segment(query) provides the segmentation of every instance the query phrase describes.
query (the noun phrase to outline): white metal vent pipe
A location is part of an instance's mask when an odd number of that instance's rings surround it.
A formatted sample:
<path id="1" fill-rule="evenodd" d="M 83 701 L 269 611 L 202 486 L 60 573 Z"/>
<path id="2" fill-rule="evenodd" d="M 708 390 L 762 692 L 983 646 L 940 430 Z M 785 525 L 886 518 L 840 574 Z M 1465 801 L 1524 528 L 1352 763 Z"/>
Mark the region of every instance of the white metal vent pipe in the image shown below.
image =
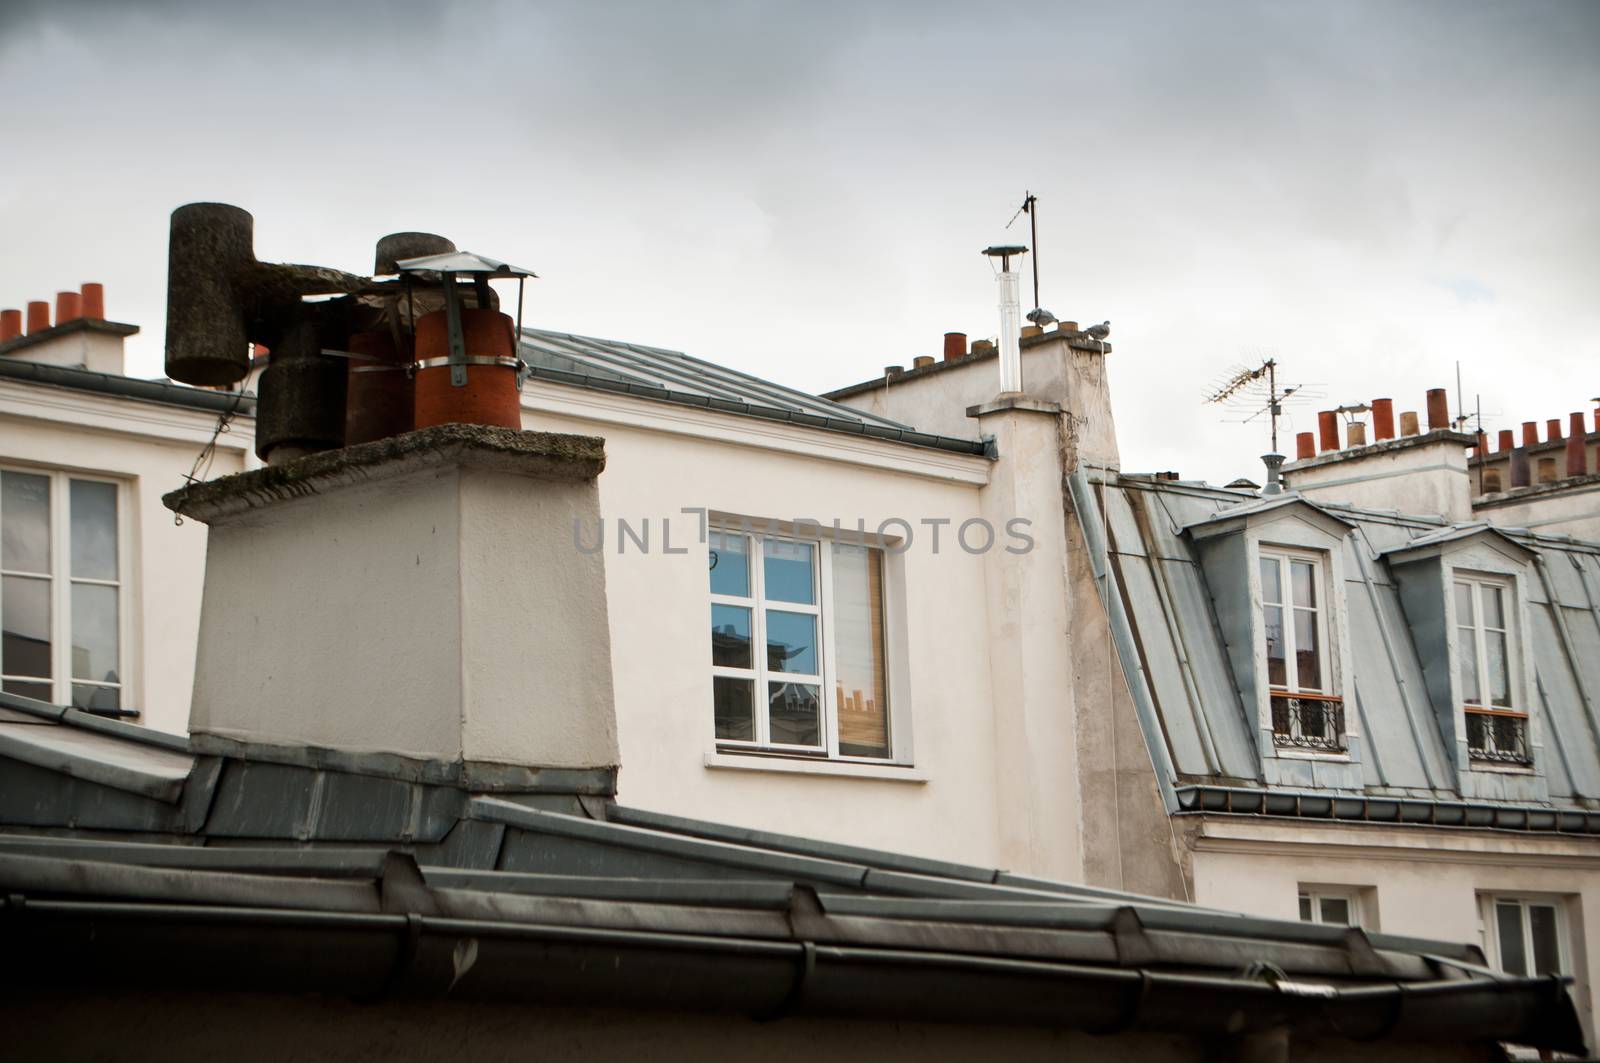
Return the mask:
<path id="1" fill-rule="evenodd" d="M 1000 322 L 999 347 L 1000 393 L 1020 392 L 1022 388 L 1022 378 L 1020 356 L 1020 276 L 1017 271 L 1006 269 L 997 274 Z"/>

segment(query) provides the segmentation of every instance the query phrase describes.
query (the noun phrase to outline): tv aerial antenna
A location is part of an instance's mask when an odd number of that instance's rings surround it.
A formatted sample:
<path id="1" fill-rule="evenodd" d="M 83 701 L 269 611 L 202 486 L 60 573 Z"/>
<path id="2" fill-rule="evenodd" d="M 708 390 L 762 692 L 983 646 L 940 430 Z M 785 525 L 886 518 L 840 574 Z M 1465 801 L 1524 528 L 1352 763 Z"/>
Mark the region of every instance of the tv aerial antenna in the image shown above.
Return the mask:
<path id="1" fill-rule="evenodd" d="M 1279 421 L 1286 405 L 1308 401 L 1316 395 L 1302 384 L 1280 386 L 1277 373 L 1278 366 L 1274 358 L 1266 357 L 1258 365 L 1236 365 L 1209 387 L 1204 398 L 1205 404 L 1221 406 L 1237 414 L 1231 420 L 1241 423 L 1251 423 L 1262 417 L 1268 418 L 1270 425 L 1271 453 L 1278 454 Z"/>

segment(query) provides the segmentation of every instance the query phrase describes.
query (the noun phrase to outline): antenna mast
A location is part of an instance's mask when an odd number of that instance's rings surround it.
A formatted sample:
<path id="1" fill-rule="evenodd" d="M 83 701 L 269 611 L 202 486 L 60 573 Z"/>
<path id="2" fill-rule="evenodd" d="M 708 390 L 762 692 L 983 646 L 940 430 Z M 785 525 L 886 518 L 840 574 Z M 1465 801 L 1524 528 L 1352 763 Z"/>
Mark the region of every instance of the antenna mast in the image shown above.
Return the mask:
<path id="1" fill-rule="evenodd" d="M 1020 214 L 1030 215 L 1031 245 L 1033 253 L 1032 264 L 1032 271 L 1034 302 L 1034 309 L 1040 309 L 1039 290 L 1038 252 L 1036 198 L 1030 191 L 1025 191 L 1024 201 L 1007 225 L 1007 230 Z"/>

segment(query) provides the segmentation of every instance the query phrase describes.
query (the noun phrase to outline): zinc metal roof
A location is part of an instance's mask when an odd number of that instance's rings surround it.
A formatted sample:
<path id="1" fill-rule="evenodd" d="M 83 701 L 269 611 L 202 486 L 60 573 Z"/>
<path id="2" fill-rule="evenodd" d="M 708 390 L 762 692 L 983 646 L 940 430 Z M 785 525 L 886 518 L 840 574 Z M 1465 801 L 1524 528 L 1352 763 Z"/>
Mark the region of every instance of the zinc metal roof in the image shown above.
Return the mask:
<path id="1" fill-rule="evenodd" d="M 552 331 L 523 328 L 520 353 L 534 378 L 767 420 L 969 454 L 985 453 L 982 441 L 936 435 L 808 393 L 669 349 Z"/>
<path id="2" fill-rule="evenodd" d="M 1483 523 L 1452 525 L 1440 519 L 1321 503 L 1316 507 L 1352 525 L 1341 541 L 1351 669 L 1343 691 L 1347 713 L 1361 738 L 1360 787 L 1351 788 L 1347 775 L 1320 772 L 1307 761 L 1293 762 L 1303 778 L 1293 787 L 1266 785 L 1253 715 L 1234 673 L 1215 598 L 1190 530 L 1275 506 L 1215 488 L 1098 472 L 1072 495 L 1080 519 L 1095 532 L 1104 529 L 1108 593 L 1124 601 L 1132 649 L 1122 651 L 1124 673 L 1149 713 L 1146 735 L 1164 771 L 1163 787 L 1177 808 L 1596 834 L 1600 825 L 1600 545 L 1497 527 L 1489 530 L 1530 553 L 1529 577 L 1524 582 L 1531 629 L 1520 635 L 1535 674 L 1543 747 L 1536 760 L 1549 800 L 1513 793 L 1492 799 L 1463 795 L 1440 722 L 1452 707 L 1434 704 L 1425 672 L 1443 666 L 1430 658 L 1404 606 L 1391 558 L 1483 534 Z"/>

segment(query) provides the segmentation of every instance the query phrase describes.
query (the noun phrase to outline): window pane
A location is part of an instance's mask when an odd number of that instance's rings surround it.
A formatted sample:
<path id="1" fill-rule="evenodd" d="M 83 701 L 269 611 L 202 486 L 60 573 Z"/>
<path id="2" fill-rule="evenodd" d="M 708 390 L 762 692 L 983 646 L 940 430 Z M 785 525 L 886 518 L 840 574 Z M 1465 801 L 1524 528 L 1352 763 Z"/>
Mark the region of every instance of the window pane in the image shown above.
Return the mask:
<path id="1" fill-rule="evenodd" d="M 1508 667 L 1506 634 L 1499 631 L 1485 631 L 1487 683 L 1492 705 L 1499 707 L 1511 707 L 1512 703 Z"/>
<path id="2" fill-rule="evenodd" d="M 1320 664 L 1320 648 L 1317 641 L 1316 614 L 1310 610 L 1294 609 L 1297 674 L 1298 689 L 1319 691 L 1323 688 Z"/>
<path id="3" fill-rule="evenodd" d="M 1287 686 L 1287 679 L 1282 608 L 1278 606 L 1267 606 L 1264 610 L 1264 623 L 1269 684 L 1274 687 L 1282 688 Z"/>
<path id="4" fill-rule="evenodd" d="M 1502 588 L 1489 586 L 1483 586 L 1481 590 L 1484 624 L 1489 627 L 1504 629 L 1506 627 L 1503 607 Z"/>
<path id="5" fill-rule="evenodd" d="M 71 575 L 78 578 L 109 580 L 118 580 L 117 547 L 117 489 L 114 484 L 90 481 L 72 480 L 70 486 Z"/>
<path id="6" fill-rule="evenodd" d="M 766 616 L 767 666 L 770 671 L 818 675 L 816 641 L 816 616 L 768 609 Z"/>
<path id="7" fill-rule="evenodd" d="M 1263 603 L 1279 604 L 1283 603 L 1279 561 L 1275 558 L 1261 557 L 1260 562 L 1260 575 L 1262 587 Z"/>
<path id="8" fill-rule="evenodd" d="M 1513 903 L 1496 903 L 1496 928 L 1502 971 L 1516 975 L 1527 975 L 1527 967 L 1523 936 L 1523 926 L 1520 906 Z"/>
<path id="9" fill-rule="evenodd" d="M 832 544 L 832 558 L 834 654 L 837 674 L 835 693 L 840 753 L 847 756 L 884 757 L 890 756 L 884 639 L 882 552 L 857 545 Z"/>
<path id="10" fill-rule="evenodd" d="M 1476 615 L 1471 585 L 1463 582 L 1454 583 L 1455 595 L 1456 619 L 1457 625 L 1468 626 L 1474 626 L 1476 622 Z"/>
<path id="11" fill-rule="evenodd" d="M 1299 906 L 1300 920 L 1308 922 L 1313 921 L 1313 911 L 1311 898 L 1305 894 L 1299 894 Z"/>
<path id="12" fill-rule="evenodd" d="M 771 741 L 777 744 L 817 746 L 821 741 L 819 688 L 815 685 L 773 682 L 769 685 L 769 728 Z"/>
<path id="13" fill-rule="evenodd" d="M 49 517 L 49 478 L 43 475 L 3 472 L 0 476 L 0 569 L 48 574 L 51 568 Z"/>
<path id="14" fill-rule="evenodd" d="M 119 683 L 117 587 L 75 584 L 71 588 L 72 662 L 72 677 L 112 683 Z"/>
<path id="15" fill-rule="evenodd" d="M 708 536 L 711 593 L 741 597 L 749 597 L 748 538 L 741 534 L 720 531 L 712 529 Z"/>
<path id="16" fill-rule="evenodd" d="M 1314 608 L 1317 604 L 1315 591 L 1314 566 L 1308 561 L 1291 561 L 1290 566 L 1293 597 L 1293 604 L 1301 607 Z"/>
<path id="17" fill-rule="evenodd" d="M 81 685 L 74 684 L 72 688 L 72 703 L 75 707 L 96 710 L 115 710 L 120 708 L 120 692 L 118 688 Z"/>
<path id="18" fill-rule="evenodd" d="M 1459 662 L 1460 681 L 1463 701 L 1467 704 L 1482 705 L 1477 665 L 1477 656 L 1475 640 L 1475 629 L 1467 627 L 1458 628 L 1457 658 Z"/>
<path id="19" fill-rule="evenodd" d="M 712 656 L 714 665 L 741 668 L 753 668 L 751 639 L 751 612 L 749 608 L 717 604 L 712 604 Z"/>
<path id="20" fill-rule="evenodd" d="M 763 572 L 765 596 L 767 600 L 811 604 L 815 602 L 813 571 L 814 550 L 811 544 L 766 538 L 763 542 L 764 567 Z"/>
<path id="21" fill-rule="evenodd" d="M 726 677 L 714 677 L 714 709 L 716 738 L 720 740 L 753 741 L 755 736 L 752 697 L 753 681 Z"/>
<path id="22" fill-rule="evenodd" d="M 47 683 L 34 683 L 15 680 L 6 680 L 3 684 L 3 689 L 5 693 L 46 702 L 53 702 L 53 696 L 51 684 Z"/>
<path id="23" fill-rule="evenodd" d="M 1341 925 L 1351 925 L 1349 900 L 1343 897 L 1327 896 L 1320 898 L 1321 916 L 1321 922 L 1328 924 Z"/>
<path id="24" fill-rule="evenodd" d="M 9 675 L 47 678 L 52 676 L 50 580 L 7 575 L 0 583 L 0 630 L 4 631 L 0 643 L 0 670 Z"/>
<path id="25" fill-rule="evenodd" d="M 1533 947 L 1534 975 L 1559 973 L 1559 950 L 1557 938 L 1556 911 L 1552 905 L 1532 904 L 1527 907 Z"/>

